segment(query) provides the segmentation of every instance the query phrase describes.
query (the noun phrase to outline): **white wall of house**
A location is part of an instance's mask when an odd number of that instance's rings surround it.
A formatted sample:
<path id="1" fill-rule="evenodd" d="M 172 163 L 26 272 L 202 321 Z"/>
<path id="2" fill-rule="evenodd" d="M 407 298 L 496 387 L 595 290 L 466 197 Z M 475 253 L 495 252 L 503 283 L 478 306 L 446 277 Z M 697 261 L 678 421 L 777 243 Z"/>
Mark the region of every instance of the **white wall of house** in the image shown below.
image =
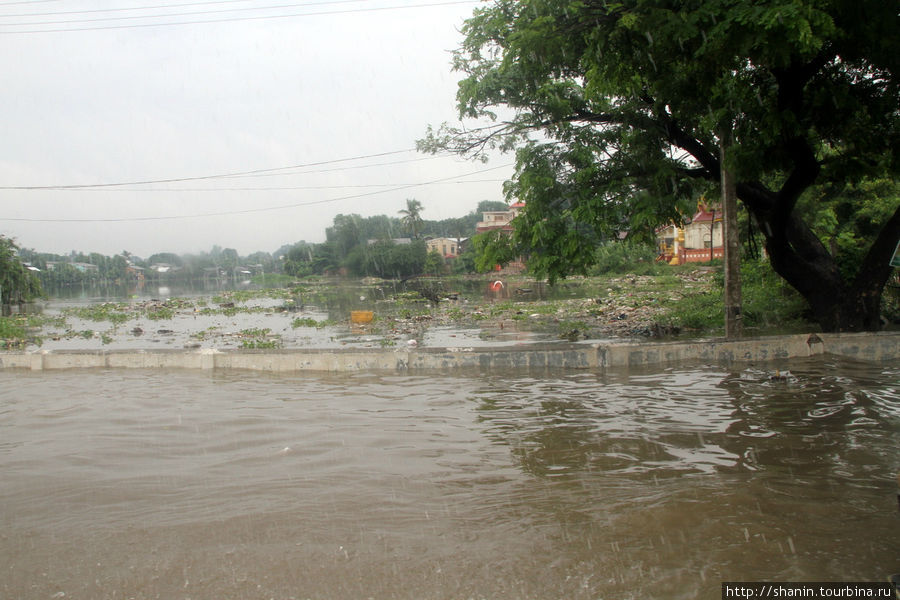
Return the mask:
<path id="1" fill-rule="evenodd" d="M 713 224 L 711 235 L 709 222 L 694 222 L 685 226 L 685 248 L 690 249 L 699 249 L 713 247 L 720 247 L 723 245 L 722 232 L 722 223 L 718 221 Z"/>

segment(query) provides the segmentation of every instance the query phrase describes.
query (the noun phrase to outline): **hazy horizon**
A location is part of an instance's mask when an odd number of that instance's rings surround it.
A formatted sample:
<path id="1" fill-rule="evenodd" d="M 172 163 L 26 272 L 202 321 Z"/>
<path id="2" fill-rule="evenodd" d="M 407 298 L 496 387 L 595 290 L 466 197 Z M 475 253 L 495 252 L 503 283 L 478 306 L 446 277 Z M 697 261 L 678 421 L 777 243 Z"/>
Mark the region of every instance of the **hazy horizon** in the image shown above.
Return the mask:
<path id="1" fill-rule="evenodd" d="M 425 220 L 461 217 L 483 200 L 503 201 L 502 182 L 512 174 L 511 156 L 499 156 L 487 164 L 415 153 L 415 140 L 424 136 L 428 125 L 458 122 L 455 95 L 459 74 L 451 72 L 451 52 L 463 40 L 459 28 L 479 2 L 370 1 L 293 4 L 289 9 L 194 9 L 198 16 L 178 15 L 188 9 L 152 7 L 124 0 L 111 10 L 95 0 L 60 0 L 51 6 L 9 5 L 0 18 L 0 48 L 9 59 L 3 63 L 5 144 L 0 148 L 1 232 L 23 247 L 58 254 L 80 251 L 112 255 L 126 250 L 142 257 L 161 252 L 196 254 L 218 246 L 235 248 L 242 256 L 302 241 L 321 242 L 336 214 L 395 215 L 410 197 L 421 201 Z"/>

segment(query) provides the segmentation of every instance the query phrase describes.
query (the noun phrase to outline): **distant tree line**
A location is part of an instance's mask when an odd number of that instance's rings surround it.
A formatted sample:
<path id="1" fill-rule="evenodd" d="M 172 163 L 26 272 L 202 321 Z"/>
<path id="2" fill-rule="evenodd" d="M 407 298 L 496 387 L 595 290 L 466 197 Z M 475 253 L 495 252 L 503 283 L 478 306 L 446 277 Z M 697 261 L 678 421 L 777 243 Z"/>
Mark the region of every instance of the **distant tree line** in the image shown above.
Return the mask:
<path id="1" fill-rule="evenodd" d="M 427 252 L 426 239 L 444 237 L 459 240 L 471 238 L 483 212 L 507 208 L 503 202 L 482 201 L 475 210 L 462 217 L 431 221 L 423 218 L 421 202 L 407 199 L 405 208 L 399 210 L 396 217 L 383 215 L 364 217 L 357 214 L 337 215 L 326 231 L 326 240 L 322 243 L 299 242 L 285 245 L 271 253 L 260 251 L 243 257 L 234 249 L 215 246 L 208 252 L 181 255 L 164 251 L 144 258 L 125 250 L 113 256 L 75 251 L 65 254 L 48 253 L 16 246 L 13 240 L 0 236 L 0 251 L 6 262 L 0 261 L 0 276 L 9 279 L 3 291 L 3 302 L 26 300 L 40 294 L 41 286 L 48 289 L 69 285 L 121 284 L 140 279 L 150 282 L 195 280 L 202 277 L 221 278 L 245 278 L 251 275 L 282 273 L 296 277 L 324 275 L 376 276 L 386 278 L 402 278 L 428 273 L 475 272 L 474 252 L 469 248 L 449 265 L 440 254 Z"/>
<path id="2" fill-rule="evenodd" d="M 386 278 L 399 278 L 422 274 L 462 273 L 475 271 L 475 256 L 470 244 L 449 266 L 438 253 L 428 254 L 425 240 L 442 237 L 459 240 L 471 238 L 475 233 L 475 228 L 485 211 L 505 210 L 508 206 L 503 202 L 481 201 L 473 211 L 462 217 L 434 221 L 422 218 L 420 204 L 414 200 L 407 200 L 406 207 L 398 212 L 399 217 L 379 216 L 365 217 L 355 214 L 334 216 L 332 227 L 326 228 L 326 241 L 318 244 L 302 242 L 285 249 L 284 273 L 299 277 L 316 274 L 343 273 L 354 276 L 374 276 Z"/>

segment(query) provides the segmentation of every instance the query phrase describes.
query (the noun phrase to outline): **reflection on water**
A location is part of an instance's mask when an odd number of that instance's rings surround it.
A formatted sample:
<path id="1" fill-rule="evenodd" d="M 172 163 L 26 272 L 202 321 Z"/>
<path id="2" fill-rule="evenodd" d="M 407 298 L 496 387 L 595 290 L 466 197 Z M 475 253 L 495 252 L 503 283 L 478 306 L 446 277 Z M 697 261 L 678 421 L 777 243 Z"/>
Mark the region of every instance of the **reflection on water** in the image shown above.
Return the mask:
<path id="1" fill-rule="evenodd" d="M 177 297 L 194 297 L 202 295 L 210 295 L 228 291 L 251 289 L 260 289 L 260 286 L 247 281 L 236 281 L 228 279 L 200 278 L 166 282 L 131 281 L 122 283 L 98 282 L 90 282 L 75 284 L 49 285 L 44 287 L 45 294 L 55 303 L 90 303 L 126 301 L 132 299 L 161 299 Z"/>
<path id="2" fill-rule="evenodd" d="M 900 367 L 842 362 L 792 361 L 789 376 L 772 379 L 770 371 L 711 368 L 535 374 L 523 373 L 459 376 L 390 376 L 366 374 L 329 377 L 227 373 L 100 371 L 0 374 L 0 597 L 19 598 L 718 598 L 724 580 L 880 580 L 899 569 L 900 545 L 894 476 L 900 466 Z"/>
<path id="3" fill-rule="evenodd" d="M 329 279 L 321 278 L 314 281 L 299 281 L 295 284 L 306 289 L 322 288 L 323 292 L 315 294 L 315 299 L 330 310 L 346 310 L 369 307 L 360 303 L 360 298 L 373 301 L 390 299 L 394 294 L 424 290 L 431 290 L 458 298 L 504 300 L 541 300 L 584 297 L 596 293 L 595 289 L 577 282 L 560 283 L 554 286 L 538 281 L 529 282 L 527 286 L 510 284 L 498 290 L 491 290 L 489 281 L 482 278 L 448 280 L 423 278 L 401 281 L 389 280 L 366 284 L 354 279 Z M 239 290 L 256 290 L 274 286 L 284 287 L 282 280 L 271 279 L 271 285 L 228 279 L 202 278 L 162 282 L 92 283 L 46 286 L 44 292 L 55 303 L 92 303 L 125 301 L 133 299 L 159 299 L 210 295 Z"/>

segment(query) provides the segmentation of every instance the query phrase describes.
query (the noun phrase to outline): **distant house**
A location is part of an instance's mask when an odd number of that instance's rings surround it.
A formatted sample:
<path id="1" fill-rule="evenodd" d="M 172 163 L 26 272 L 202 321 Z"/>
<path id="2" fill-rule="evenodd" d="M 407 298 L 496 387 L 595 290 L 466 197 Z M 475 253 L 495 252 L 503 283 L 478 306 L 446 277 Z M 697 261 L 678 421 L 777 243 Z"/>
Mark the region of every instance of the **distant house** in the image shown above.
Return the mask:
<path id="1" fill-rule="evenodd" d="M 180 267 L 176 266 L 166 263 L 155 263 L 149 267 L 149 270 L 159 274 L 167 274 L 176 272 L 182 269 Z"/>
<path id="2" fill-rule="evenodd" d="M 511 223 L 525 205 L 521 201 L 511 205 L 509 209 L 504 211 L 487 211 L 482 213 L 483 220 L 476 224 L 476 232 L 479 233 L 496 230 L 502 230 L 511 233 L 514 229 Z"/>
<path id="3" fill-rule="evenodd" d="M 681 227 L 671 224 L 657 229 L 656 234 L 659 255 L 658 260 L 663 260 L 674 265 L 692 262 L 707 262 L 714 259 L 723 258 L 724 254 L 722 214 L 720 208 L 716 205 L 700 203 L 694 216 Z"/>
<path id="4" fill-rule="evenodd" d="M 450 259 L 458 257 L 461 252 L 461 245 L 464 239 L 457 239 L 442 237 L 440 238 L 434 238 L 426 241 L 427 250 L 430 252 L 435 251 L 446 259 Z"/>
<path id="5" fill-rule="evenodd" d="M 500 231 L 510 236 L 515 229 L 512 222 L 519 214 L 525 205 L 523 202 L 518 202 L 509 206 L 508 210 L 504 211 L 486 211 L 482 213 L 483 221 L 476 223 L 476 233 L 483 233 L 493 231 Z M 525 268 L 524 260 L 520 258 L 507 264 L 503 267 L 497 265 L 496 270 L 508 273 L 515 273 L 522 272 Z"/>
<path id="6" fill-rule="evenodd" d="M 99 266 L 90 263 L 74 262 L 47 261 L 46 264 L 48 271 L 53 271 L 65 265 L 68 265 L 80 272 L 99 272 Z"/>

